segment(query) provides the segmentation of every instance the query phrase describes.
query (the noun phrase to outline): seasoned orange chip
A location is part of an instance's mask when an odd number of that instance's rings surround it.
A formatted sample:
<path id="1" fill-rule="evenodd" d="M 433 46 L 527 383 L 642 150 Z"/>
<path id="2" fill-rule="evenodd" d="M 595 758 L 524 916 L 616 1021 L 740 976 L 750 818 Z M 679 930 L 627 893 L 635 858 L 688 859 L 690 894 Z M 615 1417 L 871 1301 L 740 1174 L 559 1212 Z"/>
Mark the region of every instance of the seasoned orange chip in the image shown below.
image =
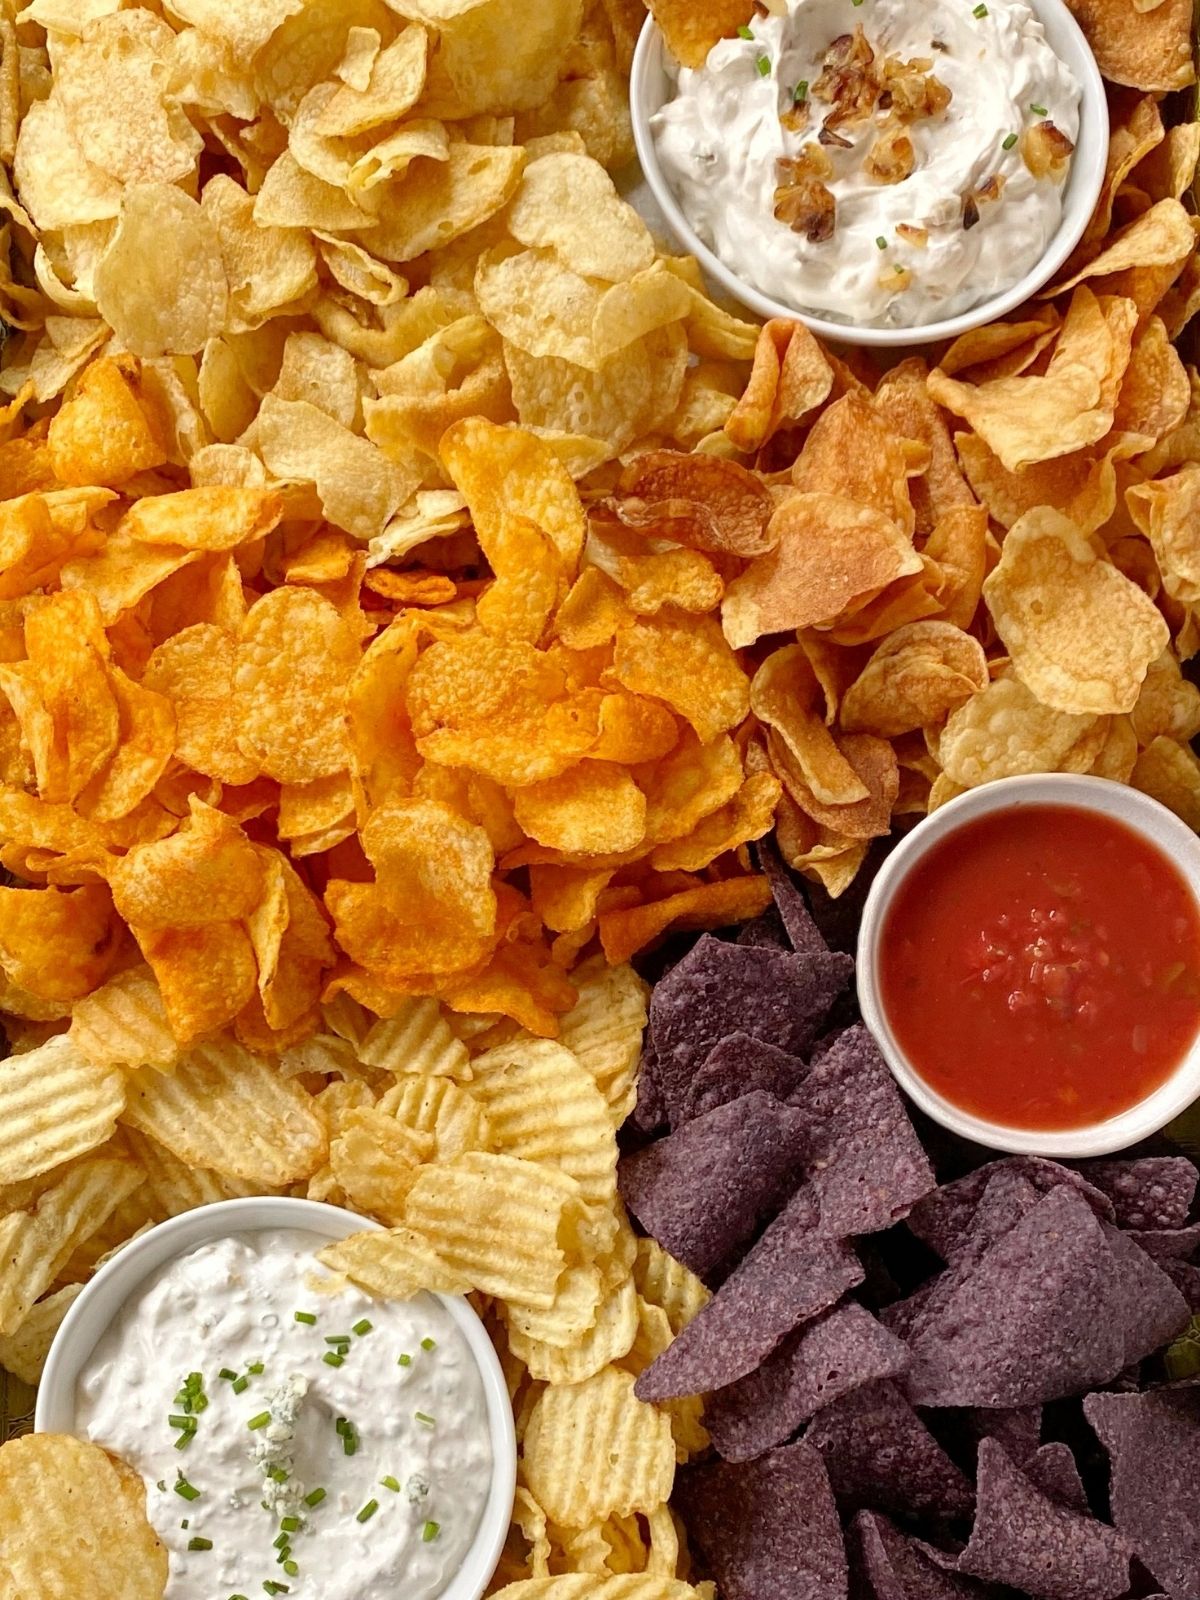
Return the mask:
<path id="1" fill-rule="evenodd" d="M 213 486 L 142 498 L 133 504 L 122 521 L 125 533 L 146 544 L 218 551 L 225 551 L 268 534 L 280 522 L 285 508 L 279 494 L 259 489 Z"/>
<path id="2" fill-rule="evenodd" d="M 101 357 L 84 370 L 73 395 L 52 420 L 47 441 L 55 477 L 62 483 L 121 485 L 139 472 L 161 465 L 166 459 L 166 451 L 139 398 L 134 378 L 136 363 Z"/>
<path id="3" fill-rule="evenodd" d="M 633 849 L 645 838 L 646 800 L 627 770 L 613 763 L 587 760 L 558 777 L 517 789 L 514 799 L 516 819 L 527 835 L 539 842 L 570 855 L 602 854 Z"/>
<path id="4" fill-rule="evenodd" d="M 715 620 L 666 611 L 641 619 L 617 634 L 612 676 L 629 691 L 661 699 L 691 723 L 702 742 L 711 739 L 742 721 L 749 707 L 749 683 Z"/>
<path id="5" fill-rule="evenodd" d="M 606 958 L 611 964 L 619 964 L 653 942 L 669 929 L 691 929 L 717 927 L 749 919 L 760 914 L 771 901 L 770 889 L 764 878 L 752 876 L 727 879 L 702 885 L 635 908 L 604 913 L 599 916 L 599 934 Z"/>

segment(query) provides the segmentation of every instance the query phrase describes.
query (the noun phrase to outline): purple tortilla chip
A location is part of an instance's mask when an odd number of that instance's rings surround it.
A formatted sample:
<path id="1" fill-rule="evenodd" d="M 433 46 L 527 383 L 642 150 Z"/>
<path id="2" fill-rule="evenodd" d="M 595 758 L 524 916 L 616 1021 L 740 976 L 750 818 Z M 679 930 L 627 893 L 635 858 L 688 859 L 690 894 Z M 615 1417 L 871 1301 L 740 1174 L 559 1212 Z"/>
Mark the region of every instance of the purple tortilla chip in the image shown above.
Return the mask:
<path id="1" fill-rule="evenodd" d="M 666 1112 L 658 1087 L 658 1064 L 648 1032 L 644 1037 L 637 1084 L 637 1097 L 631 1120 L 635 1128 L 641 1133 L 652 1134 L 666 1125 Z"/>
<path id="2" fill-rule="evenodd" d="M 1194 1164 L 1184 1156 L 1093 1161 L 1081 1164 L 1079 1170 L 1090 1183 L 1108 1196 L 1114 1207 L 1116 1224 L 1121 1228 L 1137 1230 L 1180 1229 L 1187 1223 L 1200 1175 Z"/>
<path id="3" fill-rule="evenodd" d="M 635 1392 L 642 1400 L 664 1400 L 723 1388 L 755 1369 L 791 1330 L 834 1305 L 846 1291 L 862 1281 L 863 1271 L 852 1249 L 842 1241 L 825 1238 L 813 1228 L 817 1210 L 807 1192 L 801 1190 L 792 1199 L 709 1302 L 638 1379 Z"/>
<path id="4" fill-rule="evenodd" d="M 937 1294 L 943 1274 L 921 1284 L 905 1298 L 894 1302 L 880 1311 L 879 1318 L 886 1328 L 902 1339 L 910 1340 Z"/>
<path id="5" fill-rule="evenodd" d="M 985 1438 L 991 1438 L 1000 1443 L 1008 1455 L 1019 1464 L 1024 1464 L 1039 1448 L 1042 1424 L 1042 1406 L 1035 1406 L 989 1409 L 983 1408 L 969 1408 L 964 1415 L 965 1424 L 976 1446 Z"/>
<path id="6" fill-rule="evenodd" d="M 783 1442 L 808 1418 L 859 1386 L 902 1374 L 909 1362 L 908 1348 L 856 1302 L 848 1301 L 792 1333 L 758 1369 L 708 1398 L 703 1419 L 716 1449 L 727 1461 L 748 1460 Z"/>
<path id="7" fill-rule="evenodd" d="M 956 1570 L 989 1581 L 1002 1583 L 1047 1600 L 1116 1600 L 1128 1590 L 1132 1545 L 1123 1535 L 1089 1515 L 1081 1514 L 1042 1493 L 993 1440 L 984 1440 L 979 1451 L 976 1518 L 968 1544 L 955 1563 Z"/>
<path id="8" fill-rule="evenodd" d="M 817 1036 L 831 1004 L 850 979 L 854 967 L 849 957 L 825 951 L 799 955 L 758 946 L 742 947 L 705 935 L 655 987 L 650 1004 L 650 1030 L 654 1048 L 656 1084 L 672 1126 L 682 1118 L 692 1078 L 714 1046 L 731 1033 L 745 1031 L 799 1057 Z"/>
<path id="9" fill-rule="evenodd" d="M 767 911 L 743 925 L 739 930 L 735 942 L 740 946 L 760 946 L 782 950 L 789 950 L 791 946 L 777 909 L 772 905 Z"/>
<path id="10" fill-rule="evenodd" d="M 1083 1515 L 1090 1513 L 1086 1494 L 1073 1453 L 1067 1444 L 1056 1441 L 1042 1446 L 1026 1459 L 1018 1463 L 1025 1477 L 1044 1495 Z M 1009 1450 L 1004 1452 L 1011 1461 L 1016 1459 Z"/>
<path id="11" fill-rule="evenodd" d="M 1168 1274 L 1187 1302 L 1190 1310 L 1194 1314 L 1200 1313 L 1200 1268 L 1183 1262 L 1168 1259 L 1161 1262 L 1162 1269 Z"/>
<path id="12" fill-rule="evenodd" d="M 820 1456 L 802 1441 L 741 1465 L 716 1462 L 686 1469 L 677 1476 L 674 1499 L 692 1538 L 704 1555 L 724 1600 L 847 1600 L 847 1570 L 844 1543 L 828 1478 Z"/>
<path id="13" fill-rule="evenodd" d="M 884 1230 L 908 1213 L 913 1204 L 934 1189 L 936 1180 L 888 1068 L 866 1028 L 860 1024 L 847 1029 L 814 1067 L 790 1103 L 802 1110 L 806 1124 L 804 1169 L 820 1206 L 820 1227 L 831 1236 L 847 1237 Z"/>
<path id="14" fill-rule="evenodd" d="M 1045 1158 L 1033 1156 L 1017 1156 L 990 1162 L 954 1182 L 943 1185 L 916 1205 L 907 1220 L 907 1227 L 950 1264 L 968 1237 L 973 1214 L 991 1178 L 999 1172 L 1017 1173 L 1043 1194 L 1062 1184 L 1081 1192 L 1104 1221 L 1113 1221 L 1113 1207 L 1108 1198 L 1077 1172 Z"/>
<path id="15" fill-rule="evenodd" d="M 1193 1600 L 1200 1592 L 1200 1429 L 1200 1388 L 1173 1386 L 1137 1395 L 1091 1394 L 1084 1399 L 1082 1409 L 1110 1456 L 1110 1502 L 1115 1525 L 1130 1538 L 1140 1561 L 1174 1600 Z"/>
<path id="16" fill-rule="evenodd" d="M 864 1510 L 855 1516 L 848 1529 L 847 1542 L 852 1577 L 856 1586 L 850 1591 L 864 1600 L 980 1600 L 995 1593 L 993 1587 L 942 1569 L 929 1560 L 918 1543 L 905 1535 L 885 1516 Z"/>
<path id="17" fill-rule="evenodd" d="M 1127 1237 L 1133 1240 L 1149 1255 L 1158 1260 L 1170 1259 L 1187 1260 L 1194 1256 L 1200 1244 L 1200 1222 L 1178 1229 L 1145 1230 L 1125 1229 Z"/>
<path id="18" fill-rule="evenodd" d="M 778 913 L 794 950 L 798 952 L 819 953 L 829 949 L 814 920 L 803 894 L 793 879 L 770 838 L 758 841 L 757 850 L 760 868 L 768 880 Z"/>
<path id="19" fill-rule="evenodd" d="M 699 1116 L 756 1089 L 760 1089 L 783 1101 L 796 1091 L 808 1072 L 808 1066 L 803 1060 L 741 1030 L 728 1036 L 716 1045 L 696 1072 L 685 1100 L 684 1121 Z"/>
<path id="20" fill-rule="evenodd" d="M 1175 1336 L 1187 1322 L 1188 1304 L 1169 1275 L 1138 1245 L 1133 1235 L 1102 1224 L 1107 1244 L 1122 1276 L 1122 1305 L 1126 1339 L 1126 1365 L 1134 1365 Z"/>
<path id="21" fill-rule="evenodd" d="M 667 1137 L 620 1160 L 618 1171 L 620 1192 L 629 1210 L 666 1250 L 700 1276 L 709 1271 L 752 1235 L 762 1218 L 778 1206 L 798 1176 L 798 1156 L 804 1120 L 799 1113 L 763 1092 L 754 1092 L 693 1121 Z"/>
<path id="22" fill-rule="evenodd" d="M 834 1490 L 843 1512 L 874 1508 L 900 1515 L 926 1516 L 940 1523 L 968 1514 L 975 1500 L 970 1484 L 893 1382 L 885 1381 L 857 1389 L 817 1414 L 803 1437 L 824 1456 Z"/>
<path id="23" fill-rule="evenodd" d="M 1161 1342 L 1164 1291 L 1155 1279 L 1154 1301 L 1147 1309 L 1128 1300 L 1132 1286 L 1146 1278 L 1140 1262 L 1118 1260 L 1087 1201 L 1071 1188 L 1057 1186 L 987 1251 L 976 1267 L 920 1323 L 910 1341 L 915 1363 L 907 1378 L 908 1397 L 917 1405 L 1023 1406 L 1065 1396 L 1105 1382 Z"/>

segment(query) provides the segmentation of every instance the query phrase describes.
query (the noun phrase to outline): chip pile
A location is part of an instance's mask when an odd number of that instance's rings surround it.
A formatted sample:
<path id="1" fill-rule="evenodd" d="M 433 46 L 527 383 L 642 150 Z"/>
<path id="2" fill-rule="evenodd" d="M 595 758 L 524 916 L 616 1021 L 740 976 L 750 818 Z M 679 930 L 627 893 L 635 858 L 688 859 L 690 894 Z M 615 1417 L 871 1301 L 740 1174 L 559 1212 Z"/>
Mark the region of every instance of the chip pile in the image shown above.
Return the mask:
<path id="1" fill-rule="evenodd" d="M 735 944 L 704 935 L 654 987 L 631 1148 L 619 1162 L 620 1194 L 640 1226 L 713 1292 L 634 1386 L 639 1398 L 674 1407 L 704 1399 L 703 1423 L 715 1452 L 680 1472 L 673 1503 L 727 1600 L 982 1600 L 996 1590 L 1048 1600 L 1116 1600 L 1130 1591 L 1135 1557 L 1172 1600 L 1192 1600 L 1200 1577 L 1200 1522 L 1192 1493 L 1200 1454 L 1200 1393 L 1189 1381 L 1200 1300 L 1200 1226 L 1190 1221 L 1200 1172 L 1184 1155 L 1104 1160 L 1071 1167 L 1033 1156 L 993 1160 L 940 1187 L 881 1056 L 838 992 L 850 979 L 850 960 L 828 949 L 778 858 L 761 849 L 779 912 L 745 928 Z M 1109 1456 L 1111 1520 L 1105 1520 L 1099 1457 L 1088 1423 Z"/>

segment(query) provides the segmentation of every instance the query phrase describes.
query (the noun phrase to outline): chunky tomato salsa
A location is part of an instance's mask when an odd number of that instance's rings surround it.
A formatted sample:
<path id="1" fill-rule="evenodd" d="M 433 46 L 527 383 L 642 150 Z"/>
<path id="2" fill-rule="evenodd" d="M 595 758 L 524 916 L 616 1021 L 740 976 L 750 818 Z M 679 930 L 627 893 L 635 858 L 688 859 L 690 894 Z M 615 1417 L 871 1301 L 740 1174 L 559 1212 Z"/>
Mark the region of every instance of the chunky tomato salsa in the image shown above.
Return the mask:
<path id="1" fill-rule="evenodd" d="M 885 921 L 880 962 L 881 998 L 896 1038 L 916 1071 L 934 1090 L 972 1114 L 1007 1126 L 1045 1130 L 1068 1129 L 1103 1120 L 1142 1100 L 1171 1074 L 1200 1030 L 1200 915 L 1185 880 L 1165 854 L 1123 825 L 1097 812 L 1070 807 L 1023 807 L 982 817 L 957 829 L 919 861 L 899 888 Z"/>

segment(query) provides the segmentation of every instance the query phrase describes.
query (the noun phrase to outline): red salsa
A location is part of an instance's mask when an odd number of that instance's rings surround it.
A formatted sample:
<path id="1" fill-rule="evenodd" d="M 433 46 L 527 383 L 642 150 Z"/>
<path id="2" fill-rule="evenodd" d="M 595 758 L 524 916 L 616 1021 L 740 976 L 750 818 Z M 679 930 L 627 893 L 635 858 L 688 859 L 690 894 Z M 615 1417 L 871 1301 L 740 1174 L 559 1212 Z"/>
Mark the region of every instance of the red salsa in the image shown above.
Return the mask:
<path id="1" fill-rule="evenodd" d="M 1103 1120 L 1138 1103 L 1167 1079 L 1200 1030 L 1200 915 L 1185 880 L 1163 853 L 1128 828 L 1096 811 L 1046 805 L 989 814 L 955 830 L 918 862 L 897 891 L 884 924 L 880 965 L 881 1000 L 897 1041 L 918 1074 L 938 1093 L 972 1114 L 1003 1125 L 1040 1130 L 1068 1129 Z"/>

